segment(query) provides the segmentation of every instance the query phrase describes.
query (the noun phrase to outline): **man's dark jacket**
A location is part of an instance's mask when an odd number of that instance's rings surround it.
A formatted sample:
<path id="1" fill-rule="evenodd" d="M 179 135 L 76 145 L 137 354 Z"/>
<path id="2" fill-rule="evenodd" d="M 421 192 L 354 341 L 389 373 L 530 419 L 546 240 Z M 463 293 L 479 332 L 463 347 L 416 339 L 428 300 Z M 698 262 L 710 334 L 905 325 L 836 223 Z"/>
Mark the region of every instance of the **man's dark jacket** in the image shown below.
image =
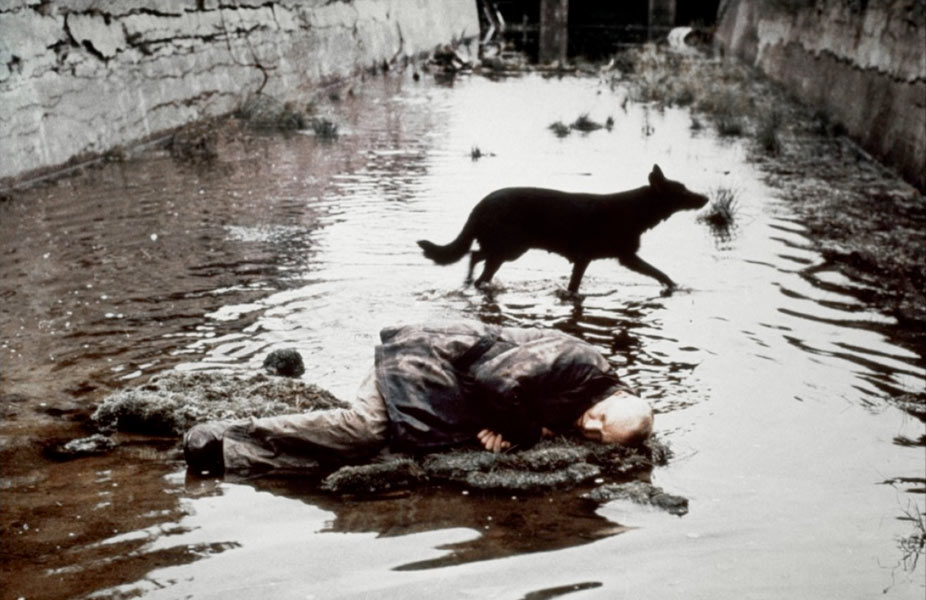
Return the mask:
<path id="1" fill-rule="evenodd" d="M 529 445 L 538 440 L 543 426 L 558 432 L 571 427 L 585 410 L 622 386 L 607 361 L 591 344 L 555 330 L 504 328 L 473 322 L 462 323 L 413 325 L 383 329 L 380 334 L 382 342 L 375 350 L 375 366 L 378 386 L 385 400 L 390 420 L 390 445 L 405 450 L 429 450 L 472 440 L 478 431 L 485 428 L 495 431 L 514 444 Z"/>

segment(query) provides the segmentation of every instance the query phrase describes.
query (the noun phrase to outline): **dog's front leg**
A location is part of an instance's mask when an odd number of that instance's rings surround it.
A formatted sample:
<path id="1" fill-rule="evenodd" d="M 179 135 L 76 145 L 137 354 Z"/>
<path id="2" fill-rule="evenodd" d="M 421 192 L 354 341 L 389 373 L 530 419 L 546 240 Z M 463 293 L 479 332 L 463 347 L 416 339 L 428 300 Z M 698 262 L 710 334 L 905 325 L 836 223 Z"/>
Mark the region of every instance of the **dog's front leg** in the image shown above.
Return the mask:
<path id="1" fill-rule="evenodd" d="M 571 277 L 568 286 L 568 291 L 573 294 L 577 293 L 585 271 L 589 263 L 589 260 L 579 259 L 574 262 Z"/>
<path id="2" fill-rule="evenodd" d="M 673 290 L 676 286 L 675 282 L 670 279 L 667 275 L 634 254 L 629 256 L 623 256 L 618 258 L 619 262 L 627 268 L 644 275 L 654 278 L 664 285 L 669 291 Z"/>

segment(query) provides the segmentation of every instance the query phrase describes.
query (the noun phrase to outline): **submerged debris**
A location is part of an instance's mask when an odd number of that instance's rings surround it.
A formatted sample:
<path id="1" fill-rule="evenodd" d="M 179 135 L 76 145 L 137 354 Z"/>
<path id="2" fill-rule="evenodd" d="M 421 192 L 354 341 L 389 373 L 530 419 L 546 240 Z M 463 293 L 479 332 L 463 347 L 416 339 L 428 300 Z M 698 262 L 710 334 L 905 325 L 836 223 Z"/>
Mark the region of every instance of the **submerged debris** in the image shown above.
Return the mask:
<path id="1" fill-rule="evenodd" d="M 195 424 L 207 421 L 239 418 L 272 416 L 315 409 L 342 407 L 347 405 L 328 392 L 316 386 L 292 379 L 259 374 L 244 376 L 227 373 L 192 373 L 170 372 L 156 377 L 141 386 L 122 390 L 108 396 L 91 416 L 91 421 L 101 431 L 115 430 L 156 435 L 179 436 Z"/>
<path id="2" fill-rule="evenodd" d="M 437 67 L 445 74 L 451 74 L 472 68 L 472 61 L 468 54 L 468 48 L 459 44 L 444 44 L 436 47 L 430 58 L 429 63 Z"/>

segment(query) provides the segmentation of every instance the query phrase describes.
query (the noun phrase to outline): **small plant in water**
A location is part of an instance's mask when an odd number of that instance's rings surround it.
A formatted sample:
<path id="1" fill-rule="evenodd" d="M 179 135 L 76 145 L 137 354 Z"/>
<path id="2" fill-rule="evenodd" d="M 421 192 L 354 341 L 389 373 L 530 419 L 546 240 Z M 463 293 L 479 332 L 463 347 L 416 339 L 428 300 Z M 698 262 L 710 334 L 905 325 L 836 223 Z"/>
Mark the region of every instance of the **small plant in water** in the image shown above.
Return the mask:
<path id="1" fill-rule="evenodd" d="M 472 146 L 470 154 L 472 160 L 475 161 L 483 157 L 487 157 L 494 156 L 494 153 L 481 150 L 478 146 Z"/>
<path id="2" fill-rule="evenodd" d="M 715 229 L 724 231 L 729 229 L 734 223 L 737 210 L 736 192 L 730 188 L 722 187 L 718 187 L 710 193 L 712 199 L 711 203 L 706 212 L 698 216 L 698 220 L 706 223 Z"/>
<path id="3" fill-rule="evenodd" d="M 601 124 L 596 122 L 589 117 L 588 113 L 584 113 L 577 118 L 571 125 L 571 128 L 584 132 L 590 132 L 602 128 Z"/>
<path id="4" fill-rule="evenodd" d="M 562 138 L 568 136 L 570 132 L 570 128 L 566 125 L 560 121 L 552 123 L 548 128 L 553 131 L 556 136 Z"/>
<path id="5" fill-rule="evenodd" d="M 324 140 L 331 140 L 336 139 L 339 135 L 337 124 L 325 118 L 318 118 L 314 120 L 313 119 L 312 128 L 316 136 Z"/>
<path id="6" fill-rule="evenodd" d="M 613 129 L 615 122 L 612 116 L 608 116 L 605 123 L 605 127 L 609 132 Z"/>

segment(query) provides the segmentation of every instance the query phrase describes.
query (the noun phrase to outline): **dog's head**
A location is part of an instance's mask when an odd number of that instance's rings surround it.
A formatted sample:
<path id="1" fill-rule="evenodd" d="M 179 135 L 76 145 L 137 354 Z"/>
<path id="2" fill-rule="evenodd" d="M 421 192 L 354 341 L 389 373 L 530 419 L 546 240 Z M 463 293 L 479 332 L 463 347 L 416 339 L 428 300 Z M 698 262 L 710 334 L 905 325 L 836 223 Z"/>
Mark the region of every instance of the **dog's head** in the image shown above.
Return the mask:
<path id="1" fill-rule="evenodd" d="M 666 201 L 672 204 L 676 210 L 696 209 L 700 209 L 708 203 L 708 197 L 688 190 L 684 184 L 666 178 L 658 165 L 654 165 L 652 172 L 649 175 L 649 182 L 651 187 Z"/>

